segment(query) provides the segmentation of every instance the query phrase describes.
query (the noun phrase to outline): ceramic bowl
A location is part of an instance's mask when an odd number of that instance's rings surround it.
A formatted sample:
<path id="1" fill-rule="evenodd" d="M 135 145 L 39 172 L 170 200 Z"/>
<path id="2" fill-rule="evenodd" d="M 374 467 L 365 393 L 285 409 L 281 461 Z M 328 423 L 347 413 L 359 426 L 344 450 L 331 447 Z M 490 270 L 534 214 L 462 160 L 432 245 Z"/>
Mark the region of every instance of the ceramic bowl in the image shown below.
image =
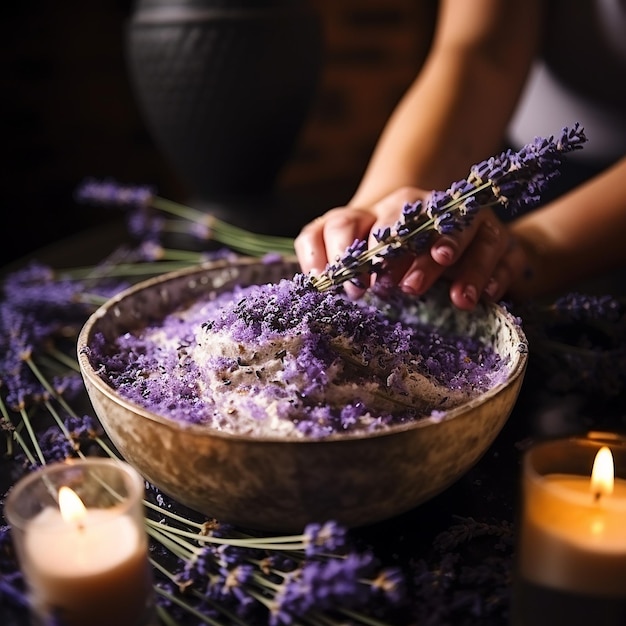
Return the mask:
<path id="1" fill-rule="evenodd" d="M 215 262 L 156 277 L 121 292 L 98 309 L 87 321 L 78 338 L 78 358 L 86 388 L 95 412 L 120 454 L 154 485 L 184 505 L 225 522 L 259 530 L 298 532 L 309 522 L 334 520 L 348 527 L 366 525 L 398 515 L 439 494 L 469 470 L 487 450 L 507 420 L 517 398 L 527 365 L 527 341 L 518 324 L 504 308 L 494 304 L 481 304 L 473 314 L 455 310 L 445 298 L 425 299 L 427 317 L 463 333 L 478 334 L 509 361 L 507 379 L 478 397 L 450 410 L 439 420 L 428 418 L 372 434 L 335 435 L 321 440 L 294 439 L 232 435 L 197 425 L 181 424 L 133 404 L 116 393 L 94 370 L 84 349 L 90 345 L 97 331 L 110 339 L 164 317 L 168 312 L 238 285 L 262 284 L 290 277 L 300 268 L 294 258 L 270 265 L 250 258 L 235 263 Z"/>

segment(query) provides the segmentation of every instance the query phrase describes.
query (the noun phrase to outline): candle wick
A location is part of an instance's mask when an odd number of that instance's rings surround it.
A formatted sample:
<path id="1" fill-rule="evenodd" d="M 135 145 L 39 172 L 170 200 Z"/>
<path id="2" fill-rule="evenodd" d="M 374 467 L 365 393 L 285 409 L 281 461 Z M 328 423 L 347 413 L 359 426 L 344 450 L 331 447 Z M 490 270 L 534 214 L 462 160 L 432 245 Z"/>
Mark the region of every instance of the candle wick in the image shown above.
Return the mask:
<path id="1" fill-rule="evenodd" d="M 600 499 L 602 494 L 601 490 L 599 490 L 594 493 L 594 496 L 593 501 L 597 503 Z"/>

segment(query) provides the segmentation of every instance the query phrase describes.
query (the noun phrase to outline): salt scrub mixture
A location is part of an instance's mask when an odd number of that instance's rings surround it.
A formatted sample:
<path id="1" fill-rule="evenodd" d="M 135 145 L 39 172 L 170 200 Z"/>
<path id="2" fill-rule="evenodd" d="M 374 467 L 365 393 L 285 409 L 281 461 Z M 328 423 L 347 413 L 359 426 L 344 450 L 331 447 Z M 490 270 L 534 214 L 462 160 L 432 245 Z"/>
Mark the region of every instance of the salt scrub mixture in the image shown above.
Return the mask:
<path id="1" fill-rule="evenodd" d="M 320 438 L 335 434 L 365 432 L 384 429 L 391 425 L 427 417 L 439 418 L 444 412 L 504 381 L 508 370 L 505 360 L 477 338 L 445 334 L 419 319 L 416 301 L 398 293 L 382 302 L 372 294 L 360 301 L 351 301 L 339 290 L 319 292 L 308 277 L 297 273 L 294 278 L 268 284 L 240 287 L 171 314 L 158 323 L 108 342 L 97 335 L 89 358 L 104 379 L 124 397 L 149 410 L 175 420 L 199 424 L 228 433 L 267 437 L 299 437 Z"/>

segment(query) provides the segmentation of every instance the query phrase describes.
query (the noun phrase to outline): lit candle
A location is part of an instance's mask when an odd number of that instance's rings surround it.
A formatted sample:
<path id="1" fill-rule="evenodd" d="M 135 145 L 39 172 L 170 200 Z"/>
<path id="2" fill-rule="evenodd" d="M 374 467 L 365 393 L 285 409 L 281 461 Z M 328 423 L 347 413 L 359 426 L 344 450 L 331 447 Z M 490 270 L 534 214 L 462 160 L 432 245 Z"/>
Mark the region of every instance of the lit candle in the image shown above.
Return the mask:
<path id="1" fill-rule="evenodd" d="M 597 436 L 545 442 L 532 448 L 524 458 L 522 493 L 522 512 L 520 521 L 513 623 L 538 625 L 554 623 L 608 625 L 626 624 L 626 478 L 614 475 L 614 452 L 618 457 L 622 473 L 626 462 L 626 444 L 619 437 Z"/>
<path id="2" fill-rule="evenodd" d="M 136 626 L 149 623 L 152 617 L 152 582 L 147 556 L 147 538 L 144 531 L 141 498 L 144 483 L 129 466 L 106 459 L 90 459 L 84 462 L 50 466 L 29 476 L 13 488 L 7 502 L 7 512 L 24 574 L 29 586 L 33 613 L 43 623 L 52 616 L 58 616 L 63 624 L 70 626 Z"/>

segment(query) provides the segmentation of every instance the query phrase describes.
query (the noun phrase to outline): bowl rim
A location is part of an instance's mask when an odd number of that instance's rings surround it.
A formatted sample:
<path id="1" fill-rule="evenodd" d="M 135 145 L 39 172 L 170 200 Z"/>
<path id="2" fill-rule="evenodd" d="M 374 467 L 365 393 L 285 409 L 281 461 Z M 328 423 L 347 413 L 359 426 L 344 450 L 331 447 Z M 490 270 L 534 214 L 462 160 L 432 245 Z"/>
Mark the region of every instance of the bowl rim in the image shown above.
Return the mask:
<path id="1" fill-rule="evenodd" d="M 389 426 L 381 430 L 333 434 L 317 438 L 238 434 L 218 430 L 206 425 L 181 422 L 151 411 L 127 399 L 110 387 L 97 373 L 91 364 L 86 350 L 96 324 L 115 306 L 142 290 L 168 282 L 214 269 L 226 268 L 233 265 L 233 260 L 224 259 L 206 262 L 157 275 L 134 284 L 120 291 L 98 307 L 88 318 L 78 333 L 76 345 L 78 362 L 82 377 L 99 391 L 124 409 L 174 431 L 220 438 L 227 440 L 254 443 L 287 443 L 301 445 L 313 445 L 334 442 L 356 441 L 391 436 L 451 421 L 486 403 L 516 385 L 521 385 L 528 361 L 528 344 L 522 326 L 505 307 L 495 302 L 483 301 L 486 307 L 501 314 L 508 325 L 514 329 L 519 339 L 518 345 L 524 345 L 525 349 L 516 351 L 517 357 L 504 382 L 500 382 L 478 396 L 470 399 L 459 406 L 445 411 L 442 417 L 427 417 Z M 235 261 L 235 265 L 268 265 L 267 261 L 253 257 L 242 257 Z M 297 263 L 296 256 L 282 256 L 278 263 Z"/>

